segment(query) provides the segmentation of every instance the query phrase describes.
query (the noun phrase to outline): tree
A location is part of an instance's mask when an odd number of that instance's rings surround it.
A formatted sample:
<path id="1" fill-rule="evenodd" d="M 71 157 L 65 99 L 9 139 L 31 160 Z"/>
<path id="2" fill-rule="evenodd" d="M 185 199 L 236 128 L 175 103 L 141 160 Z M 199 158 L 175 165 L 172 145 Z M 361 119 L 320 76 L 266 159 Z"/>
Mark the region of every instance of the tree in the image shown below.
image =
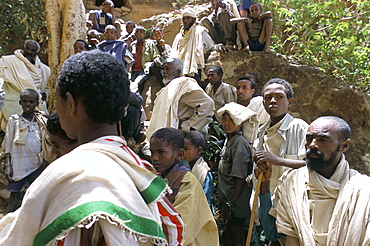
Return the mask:
<path id="1" fill-rule="evenodd" d="M 298 59 L 301 63 L 316 67 L 319 67 L 327 73 L 332 74 L 339 77 L 345 81 L 358 86 L 365 90 L 370 90 L 370 67 L 369 63 L 370 57 L 370 2 L 361 0 L 263 0 L 264 9 L 273 11 L 274 33 L 272 42 L 274 51 Z"/>

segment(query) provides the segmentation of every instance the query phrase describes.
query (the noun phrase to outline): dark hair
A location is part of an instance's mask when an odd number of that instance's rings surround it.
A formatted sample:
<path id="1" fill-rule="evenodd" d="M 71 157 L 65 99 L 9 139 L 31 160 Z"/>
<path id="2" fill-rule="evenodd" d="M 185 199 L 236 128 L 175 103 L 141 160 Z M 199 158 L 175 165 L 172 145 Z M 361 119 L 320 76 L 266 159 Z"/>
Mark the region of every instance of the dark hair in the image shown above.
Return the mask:
<path id="1" fill-rule="evenodd" d="M 59 137 L 65 140 L 68 140 L 70 145 L 77 143 L 78 140 L 76 139 L 71 139 L 67 136 L 66 132 L 62 129 L 60 122 L 59 117 L 56 111 L 55 111 L 48 117 L 47 126 L 46 124 L 47 131 L 51 134 Z"/>
<path id="2" fill-rule="evenodd" d="M 76 42 L 80 42 L 84 43 L 84 46 L 87 51 L 88 49 L 88 44 L 85 40 L 79 39 L 77 39 L 74 44 L 78 43 Z"/>
<path id="3" fill-rule="evenodd" d="M 196 147 L 200 147 L 204 148 L 205 146 L 205 141 L 203 136 L 200 132 L 196 131 L 191 131 L 187 132 L 184 132 L 184 139 L 188 139 L 191 143 L 192 145 Z"/>
<path id="4" fill-rule="evenodd" d="M 259 81 L 258 75 L 254 73 L 248 73 L 243 76 L 251 78 L 257 85 Z"/>
<path id="5" fill-rule="evenodd" d="M 169 127 L 164 127 L 166 128 L 157 129 L 159 130 L 155 131 L 151 137 L 151 139 L 157 138 L 160 142 L 163 142 L 167 144 L 172 146 L 174 150 L 176 150 L 184 148 L 184 138 L 183 133 L 179 130 L 175 128 Z"/>
<path id="6" fill-rule="evenodd" d="M 103 5 L 109 5 L 110 7 L 114 7 L 114 5 L 113 1 L 109 0 L 105 0 L 102 4 Z"/>
<path id="7" fill-rule="evenodd" d="M 249 77 L 245 76 L 240 77 L 237 81 L 238 82 L 242 80 L 247 80 L 251 82 L 251 89 L 256 89 L 256 84 L 254 80 Z"/>
<path id="8" fill-rule="evenodd" d="M 107 52 L 102 52 L 98 50 L 94 50 L 90 52 L 84 52 L 73 55 L 64 62 L 57 83 L 57 92 L 62 99 L 66 99 L 66 93 L 69 92 L 75 98 L 81 98 L 83 106 L 88 117 L 95 123 L 106 123 L 113 124 L 119 121 L 124 116 L 124 107 L 128 104 L 128 100 L 130 92 L 129 85 L 129 81 L 127 73 L 122 65 L 117 59 Z"/>
<path id="9" fill-rule="evenodd" d="M 100 36 L 100 34 L 97 30 L 93 29 L 90 29 L 89 31 L 88 29 L 87 36 L 90 36 L 92 34 L 96 34 L 94 35 Z"/>
<path id="10" fill-rule="evenodd" d="M 136 23 L 132 21 L 127 21 L 126 24 L 126 26 L 130 24 L 134 25 L 134 27 L 136 27 Z"/>
<path id="11" fill-rule="evenodd" d="M 209 70 L 213 70 L 218 74 L 223 74 L 223 71 L 221 67 L 217 66 L 213 66 L 209 68 Z"/>
<path id="12" fill-rule="evenodd" d="M 262 90 L 262 95 L 264 95 L 265 88 L 269 85 L 274 84 L 280 84 L 284 86 L 285 88 L 285 93 L 288 99 L 292 98 L 294 95 L 293 90 L 290 83 L 283 79 L 279 78 L 274 78 L 270 80 L 269 80 L 264 86 Z"/>
<path id="13" fill-rule="evenodd" d="M 338 124 L 338 130 L 341 134 L 342 136 L 342 140 L 345 140 L 350 139 L 351 134 L 351 130 L 349 125 L 346 121 L 339 117 L 333 116 L 322 116 L 315 120 L 315 121 L 321 119 L 327 120 L 331 120 L 337 122 Z"/>
<path id="14" fill-rule="evenodd" d="M 25 93 L 31 94 L 29 95 L 35 98 L 33 99 L 36 99 L 37 102 L 39 99 L 39 93 L 33 89 L 27 88 L 23 90 L 22 90 L 20 94 L 20 99 L 22 99 L 22 95 Z"/>

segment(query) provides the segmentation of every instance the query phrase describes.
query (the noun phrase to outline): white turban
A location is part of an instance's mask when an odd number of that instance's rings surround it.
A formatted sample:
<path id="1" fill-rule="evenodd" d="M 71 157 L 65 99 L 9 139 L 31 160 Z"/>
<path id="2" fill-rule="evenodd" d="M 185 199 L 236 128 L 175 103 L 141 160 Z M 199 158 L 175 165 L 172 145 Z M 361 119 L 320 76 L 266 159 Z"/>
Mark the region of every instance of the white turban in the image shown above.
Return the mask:
<path id="1" fill-rule="evenodd" d="M 182 17 L 186 17 L 188 16 L 194 18 L 196 18 L 196 14 L 194 10 L 191 8 L 185 8 L 182 13 Z"/>

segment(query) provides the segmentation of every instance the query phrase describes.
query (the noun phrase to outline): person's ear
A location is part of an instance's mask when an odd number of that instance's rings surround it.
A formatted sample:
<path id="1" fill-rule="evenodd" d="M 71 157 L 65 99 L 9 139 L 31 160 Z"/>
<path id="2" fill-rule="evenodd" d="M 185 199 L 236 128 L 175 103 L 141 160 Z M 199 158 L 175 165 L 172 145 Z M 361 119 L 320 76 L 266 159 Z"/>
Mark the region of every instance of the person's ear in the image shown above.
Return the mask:
<path id="1" fill-rule="evenodd" d="M 288 99 L 288 108 L 290 108 L 293 102 L 293 98 L 289 98 L 291 99 Z"/>
<path id="2" fill-rule="evenodd" d="M 198 146 L 197 149 L 197 155 L 200 156 L 198 155 L 202 154 L 203 150 L 204 149 L 200 146 Z"/>
<path id="3" fill-rule="evenodd" d="M 177 150 L 177 156 L 176 160 L 179 161 L 181 161 L 185 159 L 185 150 L 182 148 L 181 148 Z"/>
<path id="4" fill-rule="evenodd" d="M 67 111 L 71 117 L 72 116 L 75 115 L 75 114 L 77 110 L 77 102 L 74 98 L 72 94 L 69 92 L 67 92 L 66 95 L 66 103 Z"/>
<path id="5" fill-rule="evenodd" d="M 351 144 L 351 140 L 349 139 L 345 140 L 344 140 L 341 145 L 341 151 L 342 153 L 345 152 L 350 148 Z"/>
<path id="6" fill-rule="evenodd" d="M 254 94 L 256 89 L 251 89 L 251 90 L 253 93 Z"/>

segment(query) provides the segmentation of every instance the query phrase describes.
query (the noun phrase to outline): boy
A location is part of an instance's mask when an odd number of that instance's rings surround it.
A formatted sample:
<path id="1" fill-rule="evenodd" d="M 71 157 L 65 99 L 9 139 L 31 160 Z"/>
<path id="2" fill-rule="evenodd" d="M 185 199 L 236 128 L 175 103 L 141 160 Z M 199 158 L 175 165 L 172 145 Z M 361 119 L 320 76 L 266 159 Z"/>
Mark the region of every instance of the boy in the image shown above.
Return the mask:
<path id="1" fill-rule="evenodd" d="M 184 140 L 183 133 L 177 129 L 168 127 L 159 129 L 151 136 L 150 143 L 150 147 L 152 163 L 154 167 L 167 182 L 173 193 L 165 195 L 172 202 L 175 208 L 182 216 L 185 226 L 185 235 L 182 245 L 219 245 L 217 227 L 212 214 L 207 205 L 207 202 L 202 189 L 197 179 L 190 171 L 188 164 L 184 159 L 185 152 L 184 149 Z"/>
<path id="2" fill-rule="evenodd" d="M 272 29 L 272 25 L 271 12 L 269 11 L 263 14 L 262 13 L 262 8 L 261 4 L 256 2 L 251 5 L 250 8 L 251 18 L 247 20 L 247 41 L 249 45 L 249 49 L 252 51 L 261 51 L 270 52 L 270 48 Z"/>
<path id="3" fill-rule="evenodd" d="M 119 60 L 125 67 L 126 71 L 128 71 L 135 61 L 133 56 L 128 49 L 127 45 L 124 41 L 116 40 L 116 36 L 117 32 L 116 28 L 112 25 L 108 25 L 105 29 L 104 35 L 105 35 L 106 40 L 105 40 L 98 44 L 97 48 L 102 51 L 107 52 L 111 54 Z"/>
<path id="4" fill-rule="evenodd" d="M 110 13 L 114 13 L 114 11 L 112 11 L 114 7 L 114 3 L 109 0 L 107 0 L 102 3 L 102 7 L 104 7 L 100 10 L 94 11 L 90 11 L 89 16 L 89 20 L 91 21 L 92 25 L 92 29 L 94 29 L 101 33 L 103 33 L 105 29 L 106 26 L 114 23 L 114 16 Z"/>
<path id="5" fill-rule="evenodd" d="M 70 139 L 62 128 L 60 124 L 59 116 L 58 115 L 55 110 L 50 116 L 49 116 L 46 127 L 49 134 L 49 138 L 52 146 L 51 153 L 53 155 L 57 157 L 58 158 L 68 153 L 78 146 L 78 142 L 77 139 Z"/>
<path id="6" fill-rule="evenodd" d="M 241 124 L 237 119 L 238 115 L 234 107 L 229 107 L 226 112 L 222 107 L 217 113 L 221 120 L 221 124 L 227 136 L 227 140 L 221 153 L 222 158 L 220 162 L 218 175 L 219 179 L 219 185 L 218 187 L 220 208 L 224 219 L 227 223 L 223 238 L 225 245 L 241 246 L 245 246 L 244 227 L 244 223 L 247 218 L 250 217 L 250 207 L 249 202 L 251 194 L 252 188 L 247 185 L 245 180 L 252 171 L 253 165 L 251 148 L 246 138 L 242 135 Z M 236 124 L 233 122 L 239 122 Z"/>
<path id="7" fill-rule="evenodd" d="M 6 176 L 9 182 L 8 185 L 7 190 L 11 192 L 8 203 L 7 212 L 13 212 L 18 208 L 18 204 L 20 200 L 20 192 L 27 180 L 31 184 L 41 173 L 48 163 L 47 160 L 50 161 L 48 153 L 49 153 L 49 147 L 46 141 L 45 127 L 46 119 L 40 112 L 35 110 L 39 103 L 39 93 L 32 89 L 25 89 L 20 94 L 20 98 L 19 103 L 23 110 L 22 115 L 15 114 L 10 117 L 7 126 L 3 144 L 6 160 Z"/>
<path id="8" fill-rule="evenodd" d="M 191 131 L 189 132 L 184 132 L 184 140 L 185 160 L 188 161 L 192 172 L 197 178 L 201 184 L 212 212 L 213 212 L 213 177 L 210 171 L 210 169 L 206 161 L 200 156 L 205 146 L 205 141 L 203 135 L 197 131 Z"/>

